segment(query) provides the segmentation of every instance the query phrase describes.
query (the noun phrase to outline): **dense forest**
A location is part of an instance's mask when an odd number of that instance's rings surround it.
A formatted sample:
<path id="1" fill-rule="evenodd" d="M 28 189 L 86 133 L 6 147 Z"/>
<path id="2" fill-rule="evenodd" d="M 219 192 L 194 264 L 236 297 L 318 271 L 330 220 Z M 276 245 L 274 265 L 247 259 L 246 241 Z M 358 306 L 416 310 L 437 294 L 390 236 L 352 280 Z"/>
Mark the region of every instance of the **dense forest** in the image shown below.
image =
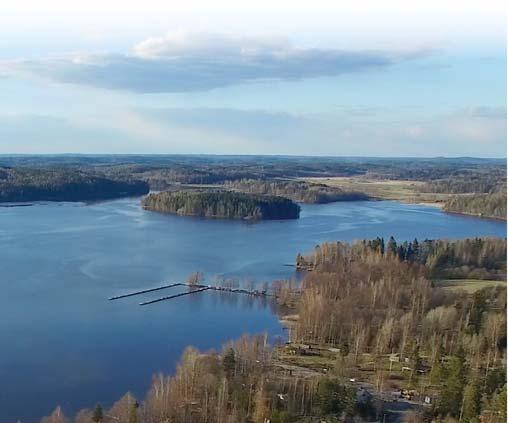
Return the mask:
<path id="1" fill-rule="evenodd" d="M 302 269 L 317 270 L 326 272 L 341 265 L 346 258 L 361 261 L 372 252 L 387 260 L 394 258 L 402 262 L 409 262 L 424 266 L 426 276 L 431 278 L 454 279 L 462 278 L 506 280 L 506 256 L 507 252 L 506 239 L 494 238 L 479 238 L 455 240 L 428 240 L 397 243 L 392 236 L 387 242 L 382 238 L 371 240 L 366 240 L 352 244 L 345 244 L 340 242 L 318 245 L 310 256 L 297 255 L 297 266 Z"/>
<path id="2" fill-rule="evenodd" d="M 189 191 L 163 192 L 149 195 L 143 199 L 143 207 L 149 210 L 166 213 L 172 213 L 181 215 L 220 218 L 256 220 L 279 219 L 295 219 L 299 218 L 300 207 L 290 200 L 282 197 L 253 195 L 228 191 Z"/>
<path id="3" fill-rule="evenodd" d="M 61 169 L 42 169 L 20 168 L 13 169 L 7 168 L 0 168 L 0 202 L 61 201 L 91 201 L 146 194 L 149 189 L 147 182 L 131 179 L 117 180 L 75 170 Z"/>
<path id="4" fill-rule="evenodd" d="M 507 198 L 506 191 L 494 193 L 454 196 L 445 202 L 444 209 L 446 211 L 475 215 L 485 217 L 503 219 L 507 219 Z"/>
<path id="5" fill-rule="evenodd" d="M 229 189 L 252 194 L 279 196 L 285 197 L 297 202 L 310 203 L 327 203 L 341 201 L 349 201 L 368 200 L 369 198 L 366 194 L 358 192 L 348 192 L 339 188 L 329 187 L 323 184 L 318 184 L 301 181 L 289 181 L 273 180 L 269 181 L 246 179 L 232 182 L 226 182 L 225 187 Z"/>

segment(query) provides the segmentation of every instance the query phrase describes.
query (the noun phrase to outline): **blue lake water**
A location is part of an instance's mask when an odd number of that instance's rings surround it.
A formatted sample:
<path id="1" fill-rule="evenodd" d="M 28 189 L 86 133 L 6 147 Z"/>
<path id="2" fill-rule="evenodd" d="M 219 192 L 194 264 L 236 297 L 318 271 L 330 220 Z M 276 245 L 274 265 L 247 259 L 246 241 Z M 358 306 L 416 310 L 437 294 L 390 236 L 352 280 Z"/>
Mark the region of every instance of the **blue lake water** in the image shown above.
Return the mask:
<path id="1" fill-rule="evenodd" d="M 285 265 L 293 263 L 298 252 L 309 252 L 316 244 L 326 241 L 395 236 L 399 240 L 434 238 L 459 238 L 475 236 L 506 236 L 506 223 L 448 214 L 430 206 L 406 205 L 395 202 L 349 202 L 324 205 L 303 205 L 300 220 L 251 223 L 162 215 L 142 210 L 136 198 L 88 205 L 78 204 L 40 204 L 28 207 L 0 208 L 0 311 L 0 421 L 34 421 L 60 404 L 66 413 L 71 414 L 83 407 L 93 407 L 98 401 L 107 406 L 129 390 L 142 398 L 149 387 L 152 375 L 159 371 L 172 372 L 184 348 L 190 344 L 201 349 L 218 348 L 228 340 L 240 337 L 244 333 L 260 333 L 266 331 L 274 338 L 285 335 L 269 303 L 236 295 L 205 292 L 143 307 L 137 305 L 139 301 L 179 292 L 174 289 L 111 302 L 106 298 L 117 294 L 183 280 L 193 271 L 202 271 L 210 281 L 218 276 L 266 281 L 294 276 L 294 269 Z"/>

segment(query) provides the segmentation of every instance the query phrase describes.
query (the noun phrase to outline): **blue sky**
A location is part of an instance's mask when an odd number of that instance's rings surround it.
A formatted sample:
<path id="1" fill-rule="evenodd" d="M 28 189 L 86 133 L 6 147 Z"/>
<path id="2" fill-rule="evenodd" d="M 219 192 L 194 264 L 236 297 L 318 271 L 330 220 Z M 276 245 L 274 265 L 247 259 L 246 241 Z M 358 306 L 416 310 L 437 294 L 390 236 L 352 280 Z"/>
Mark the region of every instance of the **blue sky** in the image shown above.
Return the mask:
<path id="1" fill-rule="evenodd" d="M 8 2 L 0 21 L 0 153 L 185 153 L 401 156 L 461 156 L 506 157 L 506 11 L 494 1 L 458 8 L 459 2 L 416 2 L 411 9 L 397 1 L 378 2 L 367 1 L 358 6 L 323 1 L 303 2 L 299 9 L 283 1 L 275 7 L 262 0 L 241 8 L 230 2 L 205 3 L 191 0 L 178 7 L 159 2 L 109 2 L 107 8 L 93 0 L 76 7 L 49 0 L 41 8 L 35 1 Z"/>

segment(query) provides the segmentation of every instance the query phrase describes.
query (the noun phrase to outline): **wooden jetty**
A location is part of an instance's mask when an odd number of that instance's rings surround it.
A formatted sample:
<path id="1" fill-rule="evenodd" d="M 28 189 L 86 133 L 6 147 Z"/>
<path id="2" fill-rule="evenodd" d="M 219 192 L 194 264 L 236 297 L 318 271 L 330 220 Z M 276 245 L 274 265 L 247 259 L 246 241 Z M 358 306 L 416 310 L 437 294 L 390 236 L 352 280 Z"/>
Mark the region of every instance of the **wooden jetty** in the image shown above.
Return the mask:
<path id="1" fill-rule="evenodd" d="M 206 285 L 195 284 L 179 283 L 174 286 L 186 286 L 192 289 L 186 292 L 168 296 L 162 297 L 156 299 L 143 302 L 139 303 L 139 305 L 147 305 L 162 301 L 168 300 L 183 296 L 205 291 L 210 290 L 221 292 L 235 293 L 242 294 L 250 295 L 259 297 L 263 297 L 272 296 L 264 291 L 252 290 L 248 290 L 240 288 L 234 288 Z"/>
<path id="2" fill-rule="evenodd" d="M 179 283 L 172 283 L 174 284 L 170 284 L 157 287 L 153 288 L 146 289 L 129 293 L 111 297 L 107 299 L 110 301 L 129 297 L 143 294 L 156 291 L 184 285 L 185 284 Z"/>
<path id="3" fill-rule="evenodd" d="M 205 291 L 211 289 L 211 288 L 207 286 L 205 287 L 199 288 L 185 292 L 169 296 L 161 297 L 156 299 L 143 302 L 142 302 L 138 304 L 142 306 L 152 304 L 158 302 L 167 300 L 179 297 L 196 293 Z"/>
<path id="4" fill-rule="evenodd" d="M 179 297 L 209 290 L 231 293 L 244 294 L 259 297 L 263 297 L 274 296 L 265 291 L 253 290 L 249 290 L 241 288 L 236 288 L 207 285 L 183 283 L 174 283 L 142 290 L 107 298 L 111 301 L 161 290 L 179 286 L 185 286 L 189 288 L 189 291 L 172 295 L 157 298 L 139 303 L 139 305 L 146 305 Z"/>

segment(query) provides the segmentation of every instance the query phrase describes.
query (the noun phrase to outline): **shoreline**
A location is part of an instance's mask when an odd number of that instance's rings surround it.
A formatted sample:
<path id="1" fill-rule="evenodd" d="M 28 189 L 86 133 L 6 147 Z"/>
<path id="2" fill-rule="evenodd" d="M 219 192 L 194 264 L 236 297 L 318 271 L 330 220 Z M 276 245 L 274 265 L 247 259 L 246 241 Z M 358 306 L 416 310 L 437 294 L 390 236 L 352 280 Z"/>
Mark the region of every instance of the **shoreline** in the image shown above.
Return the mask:
<path id="1" fill-rule="evenodd" d="M 499 222 L 506 222 L 508 221 L 507 217 L 484 216 L 478 214 L 465 212 L 455 211 L 448 211 L 443 209 L 443 212 L 449 214 L 459 215 L 461 216 L 477 218 L 487 220 L 491 220 Z"/>

